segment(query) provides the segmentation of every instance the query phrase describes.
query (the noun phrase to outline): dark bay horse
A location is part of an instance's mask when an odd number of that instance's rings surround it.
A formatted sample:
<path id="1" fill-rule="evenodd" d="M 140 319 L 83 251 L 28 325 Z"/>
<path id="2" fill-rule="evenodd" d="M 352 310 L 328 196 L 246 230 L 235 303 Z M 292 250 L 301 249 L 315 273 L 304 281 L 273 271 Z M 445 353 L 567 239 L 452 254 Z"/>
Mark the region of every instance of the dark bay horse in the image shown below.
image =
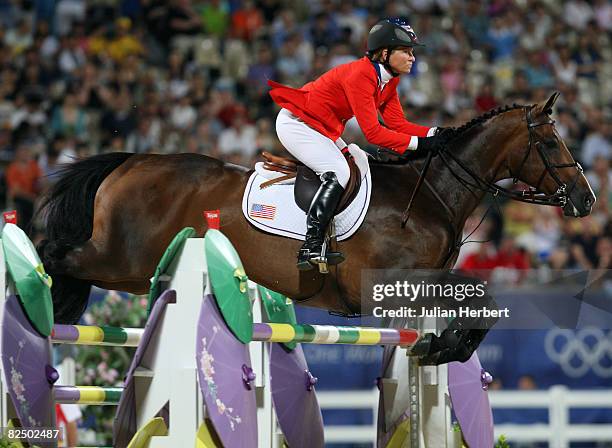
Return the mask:
<path id="1" fill-rule="evenodd" d="M 505 191 L 500 192 L 520 200 L 562 207 L 567 216 L 584 216 L 589 214 L 595 198 L 582 171 L 557 132 L 549 116 L 558 94 L 553 94 L 546 103 L 529 106 L 512 106 L 490 112 L 454 130 L 452 141 L 434 157 L 425 182 L 414 202 L 410 219 L 404 229 L 400 224 L 403 211 L 416 182 L 421 160 L 401 165 L 371 164 L 373 187 L 369 211 L 359 231 L 351 238 L 338 244 L 347 259 L 324 276 L 315 270 L 302 272 L 295 267 L 295 256 L 302 242 L 264 233 L 251 226 L 242 215 L 241 199 L 250 171 L 206 156 L 189 154 L 163 155 L 138 155 L 114 153 L 91 157 L 68 166 L 41 209 L 46 219 L 46 239 L 38 247 L 44 265 L 53 277 L 53 294 L 56 322 L 71 323 L 79 319 L 85 309 L 91 285 L 140 294 L 146 293 L 157 263 L 173 236 L 184 227 L 193 226 L 201 236 L 207 228 L 202 215 L 203 210 L 221 209 L 221 229 L 236 247 L 250 279 L 299 302 L 308 299 L 307 305 L 348 314 L 360 312 L 361 269 L 431 269 L 452 267 L 456 259 L 465 221 L 488 192 L 500 193 L 495 181 L 513 177 L 537 189 L 539 194 L 525 197 Z"/>

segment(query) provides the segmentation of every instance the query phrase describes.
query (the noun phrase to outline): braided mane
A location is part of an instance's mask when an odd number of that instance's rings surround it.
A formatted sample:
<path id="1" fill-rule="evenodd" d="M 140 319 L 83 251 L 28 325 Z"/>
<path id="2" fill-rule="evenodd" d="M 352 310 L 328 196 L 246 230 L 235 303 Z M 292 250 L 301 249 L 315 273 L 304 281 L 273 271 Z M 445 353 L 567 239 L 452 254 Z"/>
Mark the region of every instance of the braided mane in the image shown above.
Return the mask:
<path id="1" fill-rule="evenodd" d="M 515 103 L 511 105 L 502 106 L 495 109 L 492 109 L 462 125 L 453 129 L 457 137 L 459 136 L 473 127 L 486 121 L 502 113 L 512 110 L 525 107 L 526 106 Z"/>

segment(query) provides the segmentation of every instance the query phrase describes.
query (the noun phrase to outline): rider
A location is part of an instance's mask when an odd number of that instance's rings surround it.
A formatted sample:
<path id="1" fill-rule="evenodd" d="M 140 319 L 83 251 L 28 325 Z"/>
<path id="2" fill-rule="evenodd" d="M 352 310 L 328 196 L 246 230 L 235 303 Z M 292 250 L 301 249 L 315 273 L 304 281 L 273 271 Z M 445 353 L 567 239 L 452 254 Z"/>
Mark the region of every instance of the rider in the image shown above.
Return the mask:
<path id="1" fill-rule="evenodd" d="M 379 21 L 368 34 L 366 56 L 358 60 L 336 67 L 299 89 L 291 88 L 269 80 L 272 98 L 282 108 L 277 117 L 276 129 L 279 140 L 290 153 L 320 176 L 322 183 L 308 210 L 306 239 L 298 254 L 297 269 L 306 270 L 313 268 L 311 261 L 320 256 L 326 231 L 351 174 L 347 162 L 341 151 L 345 146 L 340 137 L 348 120 L 355 116 L 366 138 L 371 144 L 390 149 L 403 156 L 411 151 L 427 152 L 436 148 L 441 142 L 442 134 L 439 128 L 417 125 L 406 120 L 396 89 L 401 75 L 409 73 L 415 60 L 414 47 L 422 46 L 412 28 L 402 19 L 390 18 Z M 378 112 L 383 117 L 384 125 L 379 123 Z"/>

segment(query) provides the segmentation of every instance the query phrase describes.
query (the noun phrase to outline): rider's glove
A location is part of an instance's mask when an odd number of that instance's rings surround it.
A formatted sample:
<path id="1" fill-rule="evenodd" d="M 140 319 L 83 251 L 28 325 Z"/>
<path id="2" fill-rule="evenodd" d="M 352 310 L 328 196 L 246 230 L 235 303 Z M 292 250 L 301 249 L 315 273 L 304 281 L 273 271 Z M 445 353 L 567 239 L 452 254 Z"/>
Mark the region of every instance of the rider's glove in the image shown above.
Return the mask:
<path id="1" fill-rule="evenodd" d="M 444 147 L 452 135 L 452 129 L 443 127 L 437 127 L 433 135 L 429 137 L 419 137 L 416 152 L 422 154 L 428 154 L 429 152 L 433 152 L 435 156 L 443 146 Z"/>

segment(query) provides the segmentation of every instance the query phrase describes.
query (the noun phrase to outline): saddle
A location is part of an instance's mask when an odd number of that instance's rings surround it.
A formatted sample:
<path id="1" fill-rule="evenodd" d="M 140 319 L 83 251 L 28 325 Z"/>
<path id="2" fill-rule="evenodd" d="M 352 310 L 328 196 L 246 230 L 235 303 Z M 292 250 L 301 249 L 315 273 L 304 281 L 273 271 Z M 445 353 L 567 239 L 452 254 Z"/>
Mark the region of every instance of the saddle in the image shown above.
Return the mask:
<path id="1" fill-rule="evenodd" d="M 264 163 L 263 167 L 267 170 L 283 173 L 284 175 L 268 181 L 261 184 L 261 189 L 280 182 L 295 178 L 294 189 L 294 199 L 299 208 L 307 213 L 314 197 L 320 186 L 321 181 L 318 175 L 312 170 L 299 161 L 294 159 L 274 155 L 264 151 L 262 155 L 264 159 Z M 348 149 L 341 150 L 346 159 L 350 170 L 350 178 L 336 210 L 335 215 L 341 212 L 348 206 L 358 193 L 361 183 L 361 178 L 360 171 Z"/>

